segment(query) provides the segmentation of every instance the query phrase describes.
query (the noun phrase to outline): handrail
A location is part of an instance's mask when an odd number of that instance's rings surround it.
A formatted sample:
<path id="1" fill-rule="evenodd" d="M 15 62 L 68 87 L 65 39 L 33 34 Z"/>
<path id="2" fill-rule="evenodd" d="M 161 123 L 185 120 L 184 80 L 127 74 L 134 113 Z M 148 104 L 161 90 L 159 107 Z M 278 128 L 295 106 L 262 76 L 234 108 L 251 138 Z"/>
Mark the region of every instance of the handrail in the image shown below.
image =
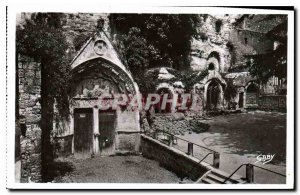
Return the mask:
<path id="1" fill-rule="evenodd" d="M 209 155 L 214 154 L 210 152 L 210 154 L 209 152 L 206 156 L 205 154 L 205 157 L 201 159 L 198 163 L 199 164 L 205 160 Z"/>
<path id="2" fill-rule="evenodd" d="M 227 177 L 222 183 L 223 184 L 224 184 L 236 173 L 239 169 L 245 165 L 246 165 L 248 164 L 244 164 L 240 165 L 232 174 L 229 174 L 231 175 Z"/>
<path id="3" fill-rule="evenodd" d="M 251 164 L 252 166 L 262 169 L 266 171 L 271 172 L 278 175 L 285 177 L 286 177 L 286 175 L 273 171 L 259 166 Z"/>
<path id="4" fill-rule="evenodd" d="M 161 132 L 162 132 L 177 138 L 184 141 L 189 142 L 187 143 L 192 143 L 192 144 L 197 146 L 203 148 L 212 152 L 217 152 L 213 150 L 206 147 L 200 145 L 187 140 L 177 136 L 171 133 L 165 131 L 159 130 L 155 130 Z"/>
<path id="5" fill-rule="evenodd" d="M 199 164 L 207 157 L 211 154 L 214 154 L 212 153 L 208 153 L 206 156 L 196 163 Z M 194 166 L 190 169 L 191 170 L 187 172 L 188 174 L 188 175 L 194 170 L 195 166 Z"/>
<path id="6" fill-rule="evenodd" d="M 256 165 L 249 163 L 245 164 L 243 164 L 238 167 L 235 171 L 222 182 L 224 184 L 237 172 L 240 168 L 246 165 L 246 166 L 248 165 L 252 165 L 250 166 L 256 167 L 269 172 L 279 175 L 283 177 L 286 177 L 286 175 L 270 170 Z"/>

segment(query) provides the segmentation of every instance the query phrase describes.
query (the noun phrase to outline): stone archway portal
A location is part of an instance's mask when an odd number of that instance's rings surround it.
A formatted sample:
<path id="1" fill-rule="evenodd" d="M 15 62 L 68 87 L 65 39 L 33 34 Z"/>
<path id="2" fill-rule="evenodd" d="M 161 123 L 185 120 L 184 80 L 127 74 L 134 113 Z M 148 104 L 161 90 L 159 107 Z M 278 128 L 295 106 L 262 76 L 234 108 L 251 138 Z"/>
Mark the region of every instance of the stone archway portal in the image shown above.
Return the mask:
<path id="1" fill-rule="evenodd" d="M 214 110 L 218 108 L 218 105 L 220 101 L 220 93 L 221 93 L 219 84 L 214 80 L 208 85 L 207 94 L 207 109 L 210 110 Z"/>

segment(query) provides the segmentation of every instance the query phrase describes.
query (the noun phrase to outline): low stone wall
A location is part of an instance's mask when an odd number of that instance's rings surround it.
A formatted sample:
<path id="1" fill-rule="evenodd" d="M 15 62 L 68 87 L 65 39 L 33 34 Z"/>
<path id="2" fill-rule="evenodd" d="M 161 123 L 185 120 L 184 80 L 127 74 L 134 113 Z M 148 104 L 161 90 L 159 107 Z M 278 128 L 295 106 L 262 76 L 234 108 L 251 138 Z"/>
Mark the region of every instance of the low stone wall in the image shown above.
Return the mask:
<path id="1" fill-rule="evenodd" d="M 193 180 L 196 180 L 206 173 L 209 169 L 210 165 L 204 162 L 199 164 L 198 162 L 199 160 L 180 151 L 174 148 L 168 146 L 150 137 L 145 135 L 141 135 L 141 149 L 142 155 L 148 158 L 153 159 L 157 161 L 164 167 L 169 170 L 173 171 L 175 173 L 180 177 L 188 177 Z"/>
<path id="2" fill-rule="evenodd" d="M 124 132 L 118 131 L 116 134 L 116 153 L 138 153 L 140 149 L 140 132 Z"/>
<path id="3" fill-rule="evenodd" d="M 258 105 L 260 110 L 270 111 L 274 111 L 286 112 L 286 96 L 284 95 L 267 95 L 259 98 Z"/>

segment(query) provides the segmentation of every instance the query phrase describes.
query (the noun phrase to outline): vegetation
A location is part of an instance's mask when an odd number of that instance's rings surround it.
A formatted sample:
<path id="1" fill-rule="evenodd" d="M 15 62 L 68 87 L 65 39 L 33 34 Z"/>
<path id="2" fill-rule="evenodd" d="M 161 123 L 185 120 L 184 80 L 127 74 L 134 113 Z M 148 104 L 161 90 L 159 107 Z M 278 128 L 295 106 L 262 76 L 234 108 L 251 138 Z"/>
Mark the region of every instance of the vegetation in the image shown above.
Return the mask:
<path id="1" fill-rule="evenodd" d="M 227 84 L 224 91 L 224 97 L 225 99 L 228 103 L 228 109 L 231 109 L 233 106 L 235 109 L 235 103 L 236 105 L 235 101 L 232 101 L 234 97 L 236 97 L 237 92 L 237 88 L 234 86 L 233 81 L 235 79 L 227 79 Z"/>
<path id="2" fill-rule="evenodd" d="M 33 58 L 36 62 L 40 62 L 41 76 L 41 104 L 42 112 L 41 110 L 42 148 L 42 174 L 44 183 L 48 181 L 47 172 L 51 163 L 53 158 L 52 153 L 52 148 L 50 142 L 50 135 L 52 130 L 53 120 L 53 105 L 56 98 L 57 102 L 57 106 L 60 116 L 65 117 L 69 117 L 68 92 L 69 68 L 68 64 L 69 60 L 66 56 L 68 46 L 61 27 L 62 27 L 64 19 L 64 15 L 55 13 L 33 13 L 30 19 L 27 19 L 25 24 L 17 27 L 16 40 L 17 55 L 20 54 Z"/>
<path id="3" fill-rule="evenodd" d="M 267 53 L 258 55 L 252 55 L 248 56 L 248 65 L 250 73 L 254 76 L 262 83 L 266 83 L 270 77 L 275 76 L 279 78 L 279 79 L 287 77 L 287 20 L 285 19 L 279 24 L 267 33 L 266 37 L 277 42 L 279 44 L 276 49 Z M 262 20 L 276 20 L 278 16 L 274 15 L 270 15 Z M 287 16 L 280 16 L 285 18 Z"/>
<path id="4" fill-rule="evenodd" d="M 272 76 L 276 76 L 280 79 L 282 78 L 286 78 L 287 74 L 287 46 L 286 44 L 282 44 L 275 50 L 265 54 L 248 56 L 252 60 L 247 64 L 249 68 L 250 74 L 254 76 L 262 83 L 266 83 Z"/>
<path id="5" fill-rule="evenodd" d="M 145 70 L 157 67 L 169 67 L 178 70 L 184 70 L 189 68 L 189 62 L 190 42 L 191 36 L 196 35 L 196 30 L 195 26 L 198 22 L 198 15 L 183 14 L 181 15 L 175 14 L 111 14 L 109 17 L 110 23 L 112 27 L 112 33 L 117 33 L 117 46 L 126 64 L 127 64 L 135 79 L 140 85 L 141 89 L 145 80 L 144 76 Z"/>

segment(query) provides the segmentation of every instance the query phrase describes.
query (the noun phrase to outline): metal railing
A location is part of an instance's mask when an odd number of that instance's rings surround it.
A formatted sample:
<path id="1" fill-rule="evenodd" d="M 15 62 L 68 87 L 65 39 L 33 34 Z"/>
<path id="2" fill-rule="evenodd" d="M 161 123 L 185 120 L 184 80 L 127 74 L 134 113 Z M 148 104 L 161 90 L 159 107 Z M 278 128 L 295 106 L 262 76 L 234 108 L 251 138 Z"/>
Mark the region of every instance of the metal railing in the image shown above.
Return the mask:
<path id="1" fill-rule="evenodd" d="M 286 175 L 270 170 L 256 165 L 250 164 L 252 163 L 246 163 L 248 164 L 243 164 L 238 167 L 234 172 L 233 170 L 233 173 L 228 176 L 222 183 L 225 184 L 238 170 L 244 166 L 246 166 L 246 176 L 245 178 L 247 183 L 254 183 L 254 167 L 258 168 L 271 173 L 284 177 L 286 177 Z"/>
<path id="2" fill-rule="evenodd" d="M 173 147 L 199 160 L 198 164 L 199 163 L 200 163 L 207 159 L 211 154 L 212 156 L 212 162 L 205 162 L 211 165 L 215 168 L 219 168 L 220 164 L 220 153 L 204 146 L 194 143 L 175 135 L 168 132 L 163 131 L 159 130 L 157 130 L 154 132 L 145 134 L 171 147 Z M 179 140 L 184 142 L 187 143 L 187 148 L 183 148 L 186 146 L 178 144 Z M 201 150 L 205 150 L 207 152 L 197 152 L 199 151 L 198 149 L 196 153 L 194 150 L 195 147 L 197 147 L 201 149 Z"/>

